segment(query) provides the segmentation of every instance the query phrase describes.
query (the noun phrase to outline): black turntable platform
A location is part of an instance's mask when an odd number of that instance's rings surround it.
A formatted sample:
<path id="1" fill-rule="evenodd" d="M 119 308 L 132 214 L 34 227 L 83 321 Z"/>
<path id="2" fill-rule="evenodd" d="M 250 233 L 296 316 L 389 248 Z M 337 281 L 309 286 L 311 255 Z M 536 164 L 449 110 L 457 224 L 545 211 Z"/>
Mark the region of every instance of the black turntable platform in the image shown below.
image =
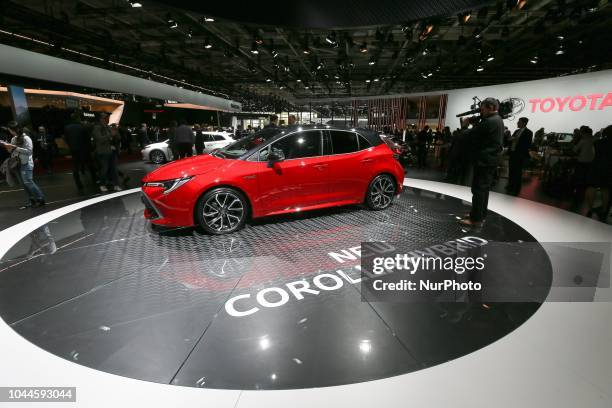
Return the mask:
<path id="1" fill-rule="evenodd" d="M 516 251 L 498 264 L 497 274 L 524 273 L 550 284 L 551 266 L 544 250 L 533 252 L 534 240 L 524 229 L 499 214 L 490 214 L 483 229 L 467 231 L 456 222 L 469 208 L 469 203 L 436 193 L 406 190 L 389 209 L 379 212 L 349 207 L 262 220 L 250 223 L 244 230 L 225 236 L 209 236 L 194 228 L 161 231 L 152 230 L 142 215 L 143 208 L 138 193 L 115 198 L 67 214 L 30 234 L 11 250 L 0 263 L 0 315 L 16 331 L 35 345 L 73 362 L 107 372 L 148 381 L 194 387 L 237 389 L 286 389 L 331 386 L 379 379 L 423 369 L 469 354 L 505 336 L 525 322 L 540 307 L 540 302 L 448 304 L 361 301 L 360 286 L 344 278 L 339 288 L 295 295 L 286 284 L 299 281 L 313 282 L 318 274 L 344 272 L 346 276 L 358 276 L 359 259 L 351 260 L 351 251 L 364 242 L 442 243 L 468 236 L 516 244 Z M 284 288 L 287 298 L 280 297 L 269 288 Z M 529 254 L 521 254 L 521 243 L 530 243 Z M 339 262 L 333 254 L 345 254 L 345 262 Z"/>

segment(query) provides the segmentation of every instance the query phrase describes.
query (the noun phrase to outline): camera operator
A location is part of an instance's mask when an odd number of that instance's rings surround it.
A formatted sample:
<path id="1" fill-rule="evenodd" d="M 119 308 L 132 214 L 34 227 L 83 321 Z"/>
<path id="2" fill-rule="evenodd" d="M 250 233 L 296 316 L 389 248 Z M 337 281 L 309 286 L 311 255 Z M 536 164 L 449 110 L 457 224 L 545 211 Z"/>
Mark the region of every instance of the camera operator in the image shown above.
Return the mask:
<path id="1" fill-rule="evenodd" d="M 469 131 L 467 138 L 471 140 L 475 150 L 474 157 L 472 188 L 472 208 L 469 216 L 459 221 L 462 225 L 472 227 L 480 227 L 486 218 L 488 205 L 489 191 L 492 185 L 502 149 L 504 130 L 503 120 L 499 114 L 499 101 L 493 98 L 485 98 L 480 105 L 480 121 Z"/>

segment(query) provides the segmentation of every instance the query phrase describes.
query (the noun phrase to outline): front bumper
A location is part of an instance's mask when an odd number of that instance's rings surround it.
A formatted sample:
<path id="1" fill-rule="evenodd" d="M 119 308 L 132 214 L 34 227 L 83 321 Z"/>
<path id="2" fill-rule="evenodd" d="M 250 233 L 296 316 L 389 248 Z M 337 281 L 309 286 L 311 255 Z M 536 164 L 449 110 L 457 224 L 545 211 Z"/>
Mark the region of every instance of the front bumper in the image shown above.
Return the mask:
<path id="1" fill-rule="evenodd" d="M 144 217 L 154 224 L 169 227 L 185 227 L 194 225 L 194 208 L 199 192 L 191 190 L 189 183 L 182 186 L 178 189 L 168 194 L 164 194 L 164 189 L 160 187 L 154 187 L 142 186 L 142 199 L 145 206 Z"/>

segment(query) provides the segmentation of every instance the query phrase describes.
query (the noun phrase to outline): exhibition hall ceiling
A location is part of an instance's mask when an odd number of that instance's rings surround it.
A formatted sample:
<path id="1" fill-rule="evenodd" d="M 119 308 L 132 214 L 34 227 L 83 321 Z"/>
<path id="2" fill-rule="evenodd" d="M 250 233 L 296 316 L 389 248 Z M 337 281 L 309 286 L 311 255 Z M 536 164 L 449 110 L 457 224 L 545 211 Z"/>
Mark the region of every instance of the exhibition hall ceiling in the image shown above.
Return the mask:
<path id="1" fill-rule="evenodd" d="M 406 7 L 396 5 L 397 13 L 376 12 L 375 4 L 385 10 L 397 1 L 357 2 L 343 14 L 338 6 L 315 9 L 320 2 L 273 2 L 244 6 L 242 2 L 220 3 L 176 1 L 126 0 L 13 1 L 0 0 L 0 42 L 26 49 L 237 100 L 245 110 L 263 110 L 279 103 L 288 109 L 293 103 L 313 100 L 441 90 L 530 80 L 612 68 L 612 34 L 609 29 L 612 18 L 612 7 L 607 0 L 514 0 L 491 2 L 463 0 L 417 1 Z M 348 23 L 377 24 L 346 27 Z"/>

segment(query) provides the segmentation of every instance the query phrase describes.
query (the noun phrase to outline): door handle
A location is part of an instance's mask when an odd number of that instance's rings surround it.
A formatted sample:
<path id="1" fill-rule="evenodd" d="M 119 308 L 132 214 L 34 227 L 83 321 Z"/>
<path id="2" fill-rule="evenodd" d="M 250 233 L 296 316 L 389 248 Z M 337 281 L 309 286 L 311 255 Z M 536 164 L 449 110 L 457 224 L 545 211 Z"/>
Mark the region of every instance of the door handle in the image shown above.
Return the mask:
<path id="1" fill-rule="evenodd" d="M 371 158 L 364 158 L 366 159 L 362 159 L 361 162 L 364 163 L 368 163 L 373 162 L 373 159 Z"/>

